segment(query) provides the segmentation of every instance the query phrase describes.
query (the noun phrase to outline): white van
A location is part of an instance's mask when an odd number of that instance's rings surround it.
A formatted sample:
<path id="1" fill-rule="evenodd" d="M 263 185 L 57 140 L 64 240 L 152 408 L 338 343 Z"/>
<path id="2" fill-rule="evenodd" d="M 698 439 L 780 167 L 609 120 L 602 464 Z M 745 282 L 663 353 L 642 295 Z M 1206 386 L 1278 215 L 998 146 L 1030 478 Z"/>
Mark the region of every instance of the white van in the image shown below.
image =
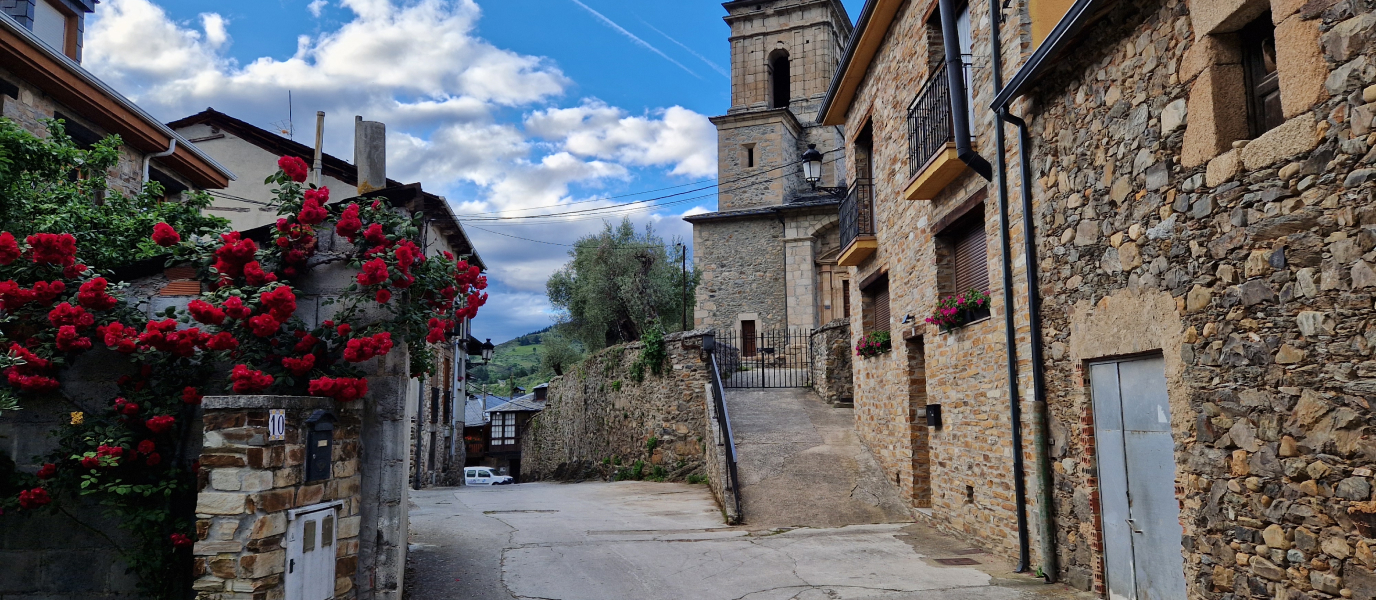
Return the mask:
<path id="1" fill-rule="evenodd" d="M 465 485 L 495 485 L 514 484 L 513 477 L 497 474 L 491 467 L 465 467 Z"/>

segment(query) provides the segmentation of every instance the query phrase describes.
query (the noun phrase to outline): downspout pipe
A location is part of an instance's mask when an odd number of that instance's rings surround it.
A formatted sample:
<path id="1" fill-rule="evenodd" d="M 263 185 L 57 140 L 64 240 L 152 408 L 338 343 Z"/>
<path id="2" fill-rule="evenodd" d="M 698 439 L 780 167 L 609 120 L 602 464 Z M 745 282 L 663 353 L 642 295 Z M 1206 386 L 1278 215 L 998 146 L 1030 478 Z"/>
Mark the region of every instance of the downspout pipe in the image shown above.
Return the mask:
<path id="1" fill-rule="evenodd" d="M 954 0 L 939 0 L 938 4 L 942 26 L 945 61 L 953 126 L 952 130 L 958 158 L 987 181 L 993 180 L 993 170 L 989 162 L 972 149 L 969 118 L 964 71 L 964 62 L 962 58 L 959 43 Z"/>
<path id="2" fill-rule="evenodd" d="M 995 134 L 997 173 L 997 191 L 1000 221 L 1001 262 L 1003 285 L 1004 324 L 1006 349 L 1009 397 L 1009 409 L 1013 456 L 1013 477 L 1019 554 L 1015 572 L 1021 573 L 1029 571 L 1030 535 L 1027 521 L 1025 468 L 1023 454 L 1022 414 L 1019 388 L 1014 289 L 1010 232 L 1009 199 L 1005 150 L 1006 142 L 1002 121 L 995 121 Z M 995 95 L 1002 89 L 1002 68 L 1000 34 L 1001 17 L 999 0 L 990 0 L 992 81 Z"/>
<path id="3" fill-rule="evenodd" d="M 1036 468 L 1039 496 L 1038 510 L 1040 549 L 1045 563 L 1042 568 L 1047 582 L 1053 583 L 1057 580 L 1058 568 L 1055 546 L 1056 534 L 1052 523 L 1053 481 L 1049 457 L 1047 434 L 1048 417 L 1045 391 L 1038 267 L 1033 213 L 1032 182 L 1029 149 L 1032 143 L 1027 124 L 1024 120 L 1009 113 L 1006 106 L 1000 106 L 998 111 L 1001 119 L 1017 127 L 1019 133 L 1018 144 L 1020 161 L 1023 234 L 1029 309 L 1030 351 L 1033 385 L 1034 452 L 1037 462 Z"/>
<path id="4" fill-rule="evenodd" d="M 146 183 L 149 179 L 150 163 L 153 158 L 160 158 L 169 156 L 175 153 L 178 141 L 176 137 L 171 137 L 168 148 L 164 151 L 145 155 L 142 171 L 142 182 Z"/>

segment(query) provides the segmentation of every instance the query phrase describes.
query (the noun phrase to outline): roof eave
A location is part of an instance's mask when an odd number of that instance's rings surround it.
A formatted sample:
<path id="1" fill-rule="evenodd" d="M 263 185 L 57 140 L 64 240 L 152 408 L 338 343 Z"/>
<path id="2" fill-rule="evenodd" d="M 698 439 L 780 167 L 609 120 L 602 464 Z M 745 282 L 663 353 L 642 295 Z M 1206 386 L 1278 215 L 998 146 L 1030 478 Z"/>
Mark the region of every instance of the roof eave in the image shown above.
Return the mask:
<path id="1" fill-rule="evenodd" d="M 1007 107 L 1013 99 L 1021 95 L 1051 67 L 1054 59 L 1072 44 L 1084 27 L 1097 18 L 1100 9 L 1110 4 L 1113 0 L 1077 0 L 1029 58 L 1010 79 L 1008 83 L 995 97 L 989 106 L 997 112 Z"/>
<path id="2" fill-rule="evenodd" d="M 7 14 L 0 12 L 0 33 L 10 33 L 43 57 L 87 85 L 165 137 L 165 140 L 141 139 L 144 146 L 161 143 L 161 148 L 144 147 L 144 151 L 153 152 L 164 150 L 175 140 L 178 146 L 177 152 L 164 159 L 188 170 L 187 175 L 197 179 L 196 184 L 210 188 L 225 188 L 229 182 L 237 179 L 234 173 L 213 159 L 158 120 L 65 55 L 54 50 Z M 102 118 L 100 124 L 108 129 L 114 117 Z M 52 71 L 44 65 L 34 64 L 31 68 L 37 71 Z"/>

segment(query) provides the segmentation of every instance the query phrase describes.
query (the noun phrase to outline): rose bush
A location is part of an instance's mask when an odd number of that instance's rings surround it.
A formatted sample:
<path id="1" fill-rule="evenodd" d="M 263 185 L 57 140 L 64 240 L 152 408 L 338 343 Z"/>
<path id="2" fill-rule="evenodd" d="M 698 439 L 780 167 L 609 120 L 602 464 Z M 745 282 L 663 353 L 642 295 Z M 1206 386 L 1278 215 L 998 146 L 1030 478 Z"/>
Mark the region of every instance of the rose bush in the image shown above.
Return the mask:
<path id="1" fill-rule="evenodd" d="M 36 476 L 28 477 L 13 494 L 0 499 L 0 511 L 60 510 L 63 497 L 88 496 L 108 508 L 139 542 L 126 556 L 146 598 L 178 598 L 189 578 L 199 449 L 183 446 L 204 392 L 214 386 L 239 394 L 309 394 L 351 403 L 367 394 L 368 382 L 359 364 L 386 354 L 399 344 L 408 345 L 412 376 L 434 370 L 434 357 L 427 344 L 444 342 L 462 319 L 473 317 L 486 301 L 486 279 L 478 268 L 447 253 L 426 257 L 415 241 L 420 237 L 421 214 L 407 216 L 378 200 L 328 206 L 328 189 L 303 186 L 305 162 L 286 156 L 266 183 L 274 184 L 279 217 L 271 243 L 261 244 L 237 231 L 214 235 L 183 234 L 164 222 L 153 228 L 150 241 L 171 251 L 170 264 L 191 264 L 208 290 L 181 311 L 169 309 L 149 320 L 121 299 L 122 286 L 95 275 L 78 259 L 78 248 L 72 235 L 43 233 L 27 236 L 22 244 L 11 233 L 0 233 L 0 346 L 9 350 L 0 359 L 0 406 L 28 396 L 56 394 L 61 370 L 84 352 L 103 347 L 128 357 L 129 370 L 118 379 L 118 393 L 102 411 L 75 412 L 60 436 L 59 447 Z M 333 303 L 333 319 L 314 325 L 295 315 L 301 295 L 293 283 L 314 261 L 347 263 L 360 270 L 349 290 Z M 333 231 L 349 244 L 341 251 L 318 257 L 318 234 Z M 227 374 L 216 365 L 233 365 Z"/>

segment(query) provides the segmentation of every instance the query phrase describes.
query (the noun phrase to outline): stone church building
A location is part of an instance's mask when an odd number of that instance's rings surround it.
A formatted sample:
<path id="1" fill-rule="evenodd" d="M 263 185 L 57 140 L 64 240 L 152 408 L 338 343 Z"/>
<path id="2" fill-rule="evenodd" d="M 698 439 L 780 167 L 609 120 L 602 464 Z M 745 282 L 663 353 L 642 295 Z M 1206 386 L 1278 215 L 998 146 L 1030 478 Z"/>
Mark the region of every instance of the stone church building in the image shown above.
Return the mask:
<path id="1" fill-rule="evenodd" d="M 853 26 L 839 0 L 740 0 L 724 3 L 731 32 L 731 106 L 727 113 L 712 119 L 718 130 L 719 180 L 718 211 L 685 218 L 694 225 L 695 261 L 704 277 L 697 289 L 695 327 L 709 327 L 751 337 L 757 332 L 786 328 L 811 329 L 844 315 L 847 270 L 837 266 L 839 227 L 837 210 L 845 185 L 841 128 L 816 124 L 816 113 Z M 811 144 L 824 154 L 823 177 L 812 186 L 804 179 L 800 158 Z"/>

